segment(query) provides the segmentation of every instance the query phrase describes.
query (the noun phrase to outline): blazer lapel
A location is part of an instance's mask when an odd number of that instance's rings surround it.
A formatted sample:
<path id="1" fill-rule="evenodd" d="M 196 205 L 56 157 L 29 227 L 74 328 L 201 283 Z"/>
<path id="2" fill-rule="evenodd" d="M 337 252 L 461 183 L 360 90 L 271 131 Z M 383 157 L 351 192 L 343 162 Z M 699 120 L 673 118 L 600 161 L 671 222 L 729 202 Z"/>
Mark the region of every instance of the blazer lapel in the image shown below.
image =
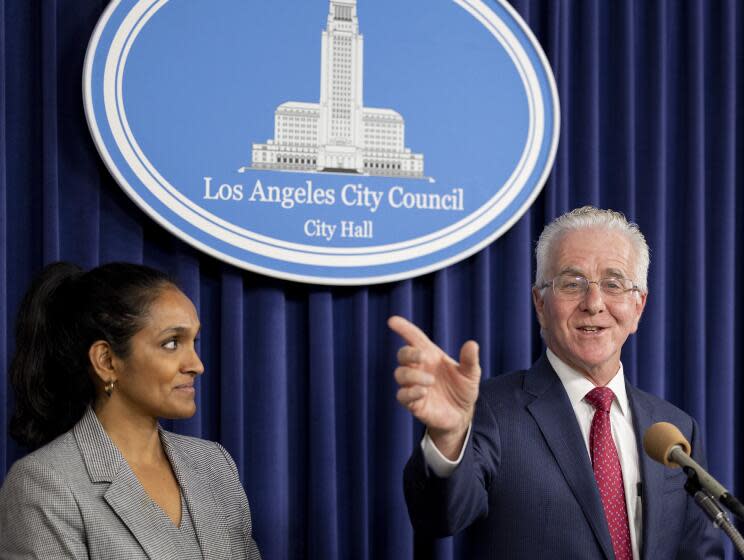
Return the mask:
<path id="1" fill-rule="evenodd" d="M 158 528 L 163 522 L 153 503 L 119 451 L 105 432 L 92 409 L 88 408 L 87 412 L 74 429 L 74 434 L 90 477 L 93 483 L 111 483 L 104 494 L 105 500 L 129 530 L 148 556 L 153 559 L 179 560 L 179 555 L 177 550 L 169 539 L 163 537 L 163 533 Z"/>
<path id="2" fill-rule="evenodd" d="M 648 428 L 656 421 L 653 407 L 648 402 L 641 391 L 626 383 L 626 387 L 632 412 L 639 457 L 640 476 L 643 484 L 643 493 L 641 498 L 642 512 L 642 530 L 643 534 L 641 558 L 648 560 L 653 560 L 651 555 L 653 551 L 648 548 L 649 535 L 654 535 L 658 533 L 662 519 L 664 472 L 664 466 L 652 460 L 645 452 L 643 448 L 643 436 Z"/>
<path id="3" fill-rule="evenodd" d="M 527 407 L 539 427 L 567 482 L 584 513 L 607 559 L 614 558 L 610 536 L 589 456 L 577 421 L 568 397 L 558 377 L 544 354 L 525 377 L 524 389 L 536 398 Z"/>
<path id="4" fill-rule="evenodd" d="M 180 556 L 172 541 L 168 538 L 164 538 L 164 533 L 159 528 L 163 522 L 162 516 L 158 514 L 153 503 L 127 464 L 114 480 L 103 497 L 129 529 L 150 558 L 154 560 L 165 559 L 179 560 Z"/>
<path id="5" fill-rule="evenodd" d="M 200 470 L 198 465 L 179 447 L 172 434 L 161 429 L 160 437 L 182 490 L 194 527 L 205 560 L 229 560 L 231 553 L 224 515 L 218 505 L 212 492 L 208 473 Z"/>

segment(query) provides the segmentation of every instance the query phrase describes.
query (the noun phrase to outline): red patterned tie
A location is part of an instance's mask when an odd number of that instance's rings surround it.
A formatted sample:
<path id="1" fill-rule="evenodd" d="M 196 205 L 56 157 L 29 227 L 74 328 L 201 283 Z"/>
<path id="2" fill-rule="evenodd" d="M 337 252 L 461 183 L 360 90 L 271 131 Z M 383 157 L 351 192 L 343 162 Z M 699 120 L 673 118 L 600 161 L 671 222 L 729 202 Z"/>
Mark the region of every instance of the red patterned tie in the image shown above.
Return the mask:
<path id="1" fill-rule="evenodd" d="M 590 448 L 593 467 L 608 525 L 616 560 L 632 560 L 632 553 L 628 520 L 621 467 L 617 451 L 612 437 L 610 421 L 610 408 L 615 395 L 608 387 L 596 387 L 585 396 L 586 400 L 596 408 L 590 431 Z"/>

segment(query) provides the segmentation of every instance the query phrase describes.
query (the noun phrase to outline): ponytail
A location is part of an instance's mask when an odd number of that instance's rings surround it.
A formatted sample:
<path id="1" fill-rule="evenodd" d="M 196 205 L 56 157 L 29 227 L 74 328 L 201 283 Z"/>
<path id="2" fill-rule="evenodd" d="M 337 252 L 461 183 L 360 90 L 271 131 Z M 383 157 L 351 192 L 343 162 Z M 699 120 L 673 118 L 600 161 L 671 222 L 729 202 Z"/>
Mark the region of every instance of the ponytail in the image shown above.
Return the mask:
<path id="1" fill-rule="evenodd" d="M 32 447 L 43 444 L 57 435 L 57 425 L 65 432 L 81 415 L 93 395 L 93 384 L 85 369 L 80 371 L 60 355 L 60 350 L 71 334 L 64 331 L 70 326 L 63 316 L 65 309 L 65 298 L 69 296 L 71 284 L 83 273 L 80 267 L 67 263 L 56 263 L 47 267 L 36 279 L 22 301 L 16 321 L 16 351 L 10 365 L 9 376 L 15 392 L 15 411 L 10 423 L 10 433 L 19 442 Z"/>
<path id="2" fill-rule="evenodd" d="M 162 273 L 145 266 L 126 263 L 110 263 L 85 273 L 76 265 L 61 262 L 48 265 L 34 281 L 25 296 L 18 311 L 16 326 L 16 350 L 10 365 L 9 375 L 15 396 L 15 409 L 10 422 L 10 434 L 16 441 L 30 448 L 39 447 L 70 429 L 83 415 L 87 406 L 93 403 L 96 395 L 88 353 L 90 346 L 97 340 L 106 340 L 116 355 L 125 358 L 129 351 L 130 338 L 141 328 L 151 303 L 167 285 L 174 284 Z"/>

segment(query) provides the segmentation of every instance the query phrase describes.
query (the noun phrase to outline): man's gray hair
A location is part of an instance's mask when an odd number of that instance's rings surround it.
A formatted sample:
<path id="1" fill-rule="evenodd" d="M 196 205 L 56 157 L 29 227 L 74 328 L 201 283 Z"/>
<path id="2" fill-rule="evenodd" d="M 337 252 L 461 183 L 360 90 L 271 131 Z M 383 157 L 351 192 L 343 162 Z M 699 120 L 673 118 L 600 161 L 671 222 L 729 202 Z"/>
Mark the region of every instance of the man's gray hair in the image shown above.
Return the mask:
<path id="1" fill-rule="evenodd" d="M 551 278 L 545 278 L 548 273 L 549 260 L 557 241 L 566 233 L 570 231 L 593 229 L 599 229 L 619 231 L 625 235 L 635 250 L 636 260 L 636 268 L 633 279 L 643 293 L 647 293 L 647 276 L 650 259 L 648 245 L 637 224 L 628 221 L 622 213 L 607 209 L 601 209 L 591 206 L 584 206 L 566 213 L 553 220 L 543 229 L 536 247 L 536 286 L 541 286 Z"/>

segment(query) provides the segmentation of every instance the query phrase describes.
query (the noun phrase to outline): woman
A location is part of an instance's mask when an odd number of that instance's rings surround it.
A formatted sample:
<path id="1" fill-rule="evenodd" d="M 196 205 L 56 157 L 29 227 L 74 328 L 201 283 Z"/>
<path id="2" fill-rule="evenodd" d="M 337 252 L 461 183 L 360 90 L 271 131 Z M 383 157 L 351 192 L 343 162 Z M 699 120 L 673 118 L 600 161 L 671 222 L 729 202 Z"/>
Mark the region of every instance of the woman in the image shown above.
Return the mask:
<path id="1" fill-rule="evenodd" d="M 194 347 L 200 324 L 193 304 L 165 275 L 148 267 L 122 263 L 108 264 L 84 273 L 76 266 L 59 262 L 46 268 L 27 293 L 18 314 L 15 355 L 9 371 L 17 402 L 10 433 L 20 443 L 37 450 L 15 463 L 0 490 L 0 558 L 127 559 L 216 559 L 261 558 L 252 536 L 249 506 L 233 460 L 220 444 L 163 431 L 157 418 L 189 418 L 196 412 L 194 381 L 204 370 Z"/>

